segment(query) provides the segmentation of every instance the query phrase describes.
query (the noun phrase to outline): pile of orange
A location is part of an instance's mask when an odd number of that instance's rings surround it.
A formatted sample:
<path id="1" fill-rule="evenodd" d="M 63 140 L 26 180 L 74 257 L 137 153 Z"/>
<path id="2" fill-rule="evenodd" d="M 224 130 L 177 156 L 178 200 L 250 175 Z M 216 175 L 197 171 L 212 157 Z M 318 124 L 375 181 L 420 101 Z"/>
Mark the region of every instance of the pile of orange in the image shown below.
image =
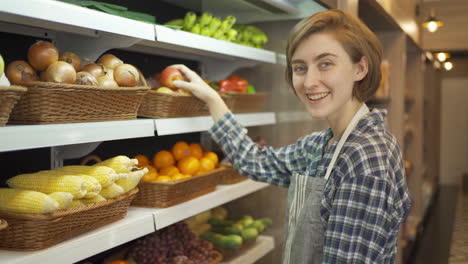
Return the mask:
<path id="1" fill-rule="evenodd" d="M 147 167 L 150 171 L 141 179 L 144 181 L 150 181 L 165 182 L 178 180 L 209 172 L 215 169 L 218 163 L 218 157 L 216 153 L 212 152 L 204 152 L 200 144 L 198 143 L 193 143 L 189 144 L 183 141 L 180 141 L 173 145 L 170 151 L 164 150 L 157 152 L 151 161 L 145 155 L 138 155 L 134 157 L 138 162 L 138 167 Z"/>

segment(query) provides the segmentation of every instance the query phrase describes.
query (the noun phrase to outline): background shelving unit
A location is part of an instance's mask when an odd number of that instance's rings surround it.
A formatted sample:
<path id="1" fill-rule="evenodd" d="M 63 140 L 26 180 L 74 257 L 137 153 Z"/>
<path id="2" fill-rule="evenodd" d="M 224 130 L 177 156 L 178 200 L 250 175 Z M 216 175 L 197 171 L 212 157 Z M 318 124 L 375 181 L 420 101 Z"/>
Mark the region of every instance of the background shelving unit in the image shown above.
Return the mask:
<path id="1" fill-rule="evenodd" d="M 432 195 L 437 187 L 437 176 L 439 160 L 435 157 L 439 154 L 438 148 L 439 144 L 437 131 L 440 126 L 437 122 L 429 124 L 428 119 L 433 120 L 433 116 L 440 112 L 438 98 L 435 98 L 439 92 L 440 80 L 439 70 L 435 67 L 432 61 L 432 56 L 428 56 L 415 41 L 413 36 L 408 35 L 387 11 L 382 4 L 374 0 L 359 0 L 359 16 L 377 35 L 384 47 L 384 58 L 390 62 L 389 75 L 389 85 L 390 95 L 387 103 L 388 115 L 388 125 L 399 142 L 403 153 L 404 159 L 411 162 L 412 168 L 407 175 L 407 182 L 412 198 L 412 208 L 409 216 L 403 224 L 399 242 L 400 254 L 397 259 L 397 263 L 408 263 L 417 240 L 423 229 L 422 225 L 427 215 L 427 210 L 432 200 Z M 429 100 L 433 104 L 429 106 Z"/>

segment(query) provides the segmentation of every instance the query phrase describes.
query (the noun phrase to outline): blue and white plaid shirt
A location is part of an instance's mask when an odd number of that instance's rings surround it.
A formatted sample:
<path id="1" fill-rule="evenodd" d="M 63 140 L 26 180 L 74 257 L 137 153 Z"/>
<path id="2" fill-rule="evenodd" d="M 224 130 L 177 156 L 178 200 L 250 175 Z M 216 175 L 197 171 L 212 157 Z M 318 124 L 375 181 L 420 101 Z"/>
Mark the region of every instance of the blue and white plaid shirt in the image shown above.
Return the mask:
<path id="1" fill-rule="evenodd" d="M 385 124 L 386 110 L 374 110 L 362 118 L 352 132 L 343 147 L 325 188 L 321 206 L 321 218 L 326 227 L 323 257 L 323 263 L 395 263 L 397 236 L 400 225 L 409 211 L 411 203 L 406 183 L 401 152 L 395 137 L 391 134 Z M 247 136 L 247 130 L 236 121 L 232 113 L 228 113 L 209 130 L 213 138 L 222 148 L 227 157 L 240 172 L 251 179 L 285 187 L 289 186 L 292 173 L 296 172 L 313 177 L 324 177 L 327 167 L 330 162 L 338 140 L 327 149 L 327 144 L 332 136 L 332 130 L 328 129 L 302 137 L 294 144 L 276 150 L 269 146 L 261 148 Z"/>

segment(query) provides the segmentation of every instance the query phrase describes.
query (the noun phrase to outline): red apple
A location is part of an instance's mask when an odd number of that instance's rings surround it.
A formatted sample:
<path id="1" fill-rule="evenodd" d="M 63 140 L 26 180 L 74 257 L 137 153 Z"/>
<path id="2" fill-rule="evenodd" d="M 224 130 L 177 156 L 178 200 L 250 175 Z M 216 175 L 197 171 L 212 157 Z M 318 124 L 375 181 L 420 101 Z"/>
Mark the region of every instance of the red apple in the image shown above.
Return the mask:
<path id="1" fill-rule="evenodd" d="M 160 81 L 162 85 L 171 88 L 176 88 L 173 83 L 174 80 L 183 80 L 183 76 L 181 72 L 176 68 L 172 67 L 166 67 L 162 72 L 161 74 Z"/>

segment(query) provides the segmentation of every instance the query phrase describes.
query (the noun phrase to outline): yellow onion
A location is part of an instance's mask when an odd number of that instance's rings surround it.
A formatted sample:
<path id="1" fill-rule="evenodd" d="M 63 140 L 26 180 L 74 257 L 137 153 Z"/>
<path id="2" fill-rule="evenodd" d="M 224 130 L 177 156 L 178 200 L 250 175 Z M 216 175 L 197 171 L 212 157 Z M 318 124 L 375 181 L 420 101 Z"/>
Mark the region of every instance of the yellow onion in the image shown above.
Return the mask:
<path id="1" fill-rule="evenodd" d="M 7 65 L 6 75 L 9 80 L 12 84 L 18 84 L 22 82 L 27 82 L 39 80 L 36 74 L 36 71 L 25 61 L 17 60 L 19 61 L 14 61 Z"/>
<path id="2" fill-rule="evenodd" d="M 99 87 L 110 88 L 114 88 L 119 87 L 117 83 L 114 79 L 113 76 L 113 70 L 107 70 L 106 74 L 97 78 L 98 84 Z"/>
<path id="3" fill-rule="evenodd" d="M 96 77 L 91 74 L 92 73 L 82 71 L 80 72 L 78 72 L 76 78 L 76 84 L 85 85 L 98 86 L 98 83 Z"/>
<path id="4" fill-rule="evenodd" d="M 57 61 L 49 66 L 46 71 L 46 81 L 50 82 L 74 84 L 76 80 L 76 72 L 73 66 L 70 64 L 66 62 L 62 61 Z"/>
<path id="5" fill-rule="evenodd" d="M 59 55 L 58 50 L 51 42 L 45 41 L 38 41 L 29 47 L 28 54 L 28 61 L 34 69 L 42 71 L 46 69 L 54 62 L 58 61 Z"/>
<path id="6" fill-rule="evenodd" d="M 80 57 L 76 54 L 72 52 L 65 52 L 61 54 L 60 53 L 59 61 L 64 61 L 70 64 L 74 67 L 75 71 L 77 72 L 80 70 L 81 66 L 81 61 Z"/>
<path id="7" fill-rule="evenodd" d="M 95 77 L 98 78 L 105 75 L 105 70 L 103 66 L 104 65 L 99 64 L 91 63 L 89 64 L 88 64 L 81 69 L 81 71 L 87 72 L 91 74 Z"/>
<path id="8" fill-rule="evenodd" d="M 105 54 L 101 56 L 97 62 L 98 63 L 102 64 L 106 69 L 114 69 L 118 66 L 123 64 L 123 61 L 111 54 Z"/>
<path id="9" fill-rule="evenodd" d="M 118 66 L 114 69 L 114 71 L 113 76 L 118 85 L 122 87 L 134 87 L 138 84 L 139 78 L 139 73 L 137 69 L 133 66 L 129 64 L 123 64 Z"/>

